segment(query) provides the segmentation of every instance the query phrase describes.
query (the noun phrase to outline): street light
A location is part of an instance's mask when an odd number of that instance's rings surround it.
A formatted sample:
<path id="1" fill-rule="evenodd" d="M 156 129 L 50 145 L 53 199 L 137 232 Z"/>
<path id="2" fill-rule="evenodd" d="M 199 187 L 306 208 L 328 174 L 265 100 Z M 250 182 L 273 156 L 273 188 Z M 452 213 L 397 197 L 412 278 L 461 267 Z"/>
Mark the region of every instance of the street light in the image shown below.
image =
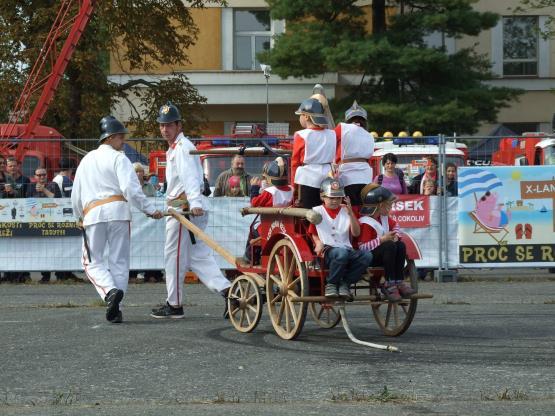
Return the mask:
<path id="1" fill-rule="evenodd" d="M 260 64 L 260 67 L 263 72 L 264 76 L 266 80 L 266 134 L 269 134 L 269 84 L 269 80 L 271 72 L 271 67 L 270 65 Z"/>

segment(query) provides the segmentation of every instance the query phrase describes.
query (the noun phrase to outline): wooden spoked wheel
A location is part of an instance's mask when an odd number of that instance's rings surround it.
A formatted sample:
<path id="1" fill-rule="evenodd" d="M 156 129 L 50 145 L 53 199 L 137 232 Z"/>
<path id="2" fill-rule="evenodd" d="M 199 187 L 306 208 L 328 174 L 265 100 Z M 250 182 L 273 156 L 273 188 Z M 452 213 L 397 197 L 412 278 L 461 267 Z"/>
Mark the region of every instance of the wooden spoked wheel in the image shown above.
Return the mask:
<path id="1" fill-rule="evenodd" d="M 312 317 L 319 326 L 326 329 L 330 329 L 336 326 L 341 320 L 341 316 L 338 309 L 328 303 L 312 302 L 309 305 L 309 310 Z"/>
<path id="2" fill-rule="evenodd" d="M 294 298 L 308 295 L 308 285 L 306 269 L 304 264 L 299 257 L 292 242 L 286 238 L 276 243 L 271 252 L 266 273 L 266 292 L 268 309 L 275 332 L 283 339 L 294 339 L 301 332 L 306 316 L 307 302 L 293 302 Z"/>
<path id="3" fill-rule="evenodd" d="M 259 287 L 256 282 L 252 277 L 245 275 L 239 275 L 233 282 L 228 293 L 228 304 L 229 318 L 232 324 L 238 331 L 246 333 L 253 331 L 259 323 L 262 313 L 262 298 Z"/>
<path id="4" fill-rule="evenodd" d="M 385 300 L 381 301 L 372 302 L 372 309 L 375 320 L 385 335 L 390 336 L 398 336 L 404 333 L 409 327 L 415 315 L 417 304 L 417 299 L 404 299 L 396 303 L 391 303 Z M 418 282 L 416 268 L 414 260 L 407 260 L 407 264 L 405 268 L 405 280 L 410 284 L 412 288 L 417 289 Z"/>

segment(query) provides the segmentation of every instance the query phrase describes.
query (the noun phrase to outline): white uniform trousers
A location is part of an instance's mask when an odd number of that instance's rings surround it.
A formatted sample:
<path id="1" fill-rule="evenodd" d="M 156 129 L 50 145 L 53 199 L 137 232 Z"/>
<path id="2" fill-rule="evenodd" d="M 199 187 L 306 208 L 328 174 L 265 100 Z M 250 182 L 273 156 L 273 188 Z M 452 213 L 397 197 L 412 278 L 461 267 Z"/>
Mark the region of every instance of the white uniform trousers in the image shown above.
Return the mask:
<path id="1" fill-rule="evenodd" d="M 114 288 L 120 289 L 126 292 L 128 286 L 130 254 L 130 221 L 125 221 L 119 220 L 117 221 L 102 222 L 86 226 L 85 230 L 89 249 L 89 254 L 83 243 L 83 251 L 82 262 L 86 275 L 95 287 L 103 301 L 107 293 Z"/>
<path id="2" fill-rule="evenodd" d="M 230 286 L 230 282 L 224 277 L 214 257 L 213 252 L 200 238 L 195 238 L 195 244 L 192 244 L 188 230 L 172 217 L 166 217 L 165 263 L 165 276 L 168 295 L 167 302 L 173 306 L 183 305 L 183 286 L 185 273 L 192 270 L 206 287 L 216 292 L 220 292 Z M 203 216 L 191 216 L 190 220 L 201 229 L 205 229 L 208 223 L 208 215 L 206 211 Z"/>

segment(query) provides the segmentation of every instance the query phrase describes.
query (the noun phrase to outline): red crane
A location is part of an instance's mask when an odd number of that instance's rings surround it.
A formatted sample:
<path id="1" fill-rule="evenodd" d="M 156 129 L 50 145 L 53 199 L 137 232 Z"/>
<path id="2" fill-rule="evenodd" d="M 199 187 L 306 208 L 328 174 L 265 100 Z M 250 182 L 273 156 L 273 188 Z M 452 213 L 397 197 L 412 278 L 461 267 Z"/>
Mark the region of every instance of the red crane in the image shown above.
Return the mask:
<path id="1" fill-rule="evenodd" d="M 96 0 L 62 0 L 55 20 L 50 30 L 38 57 L 33 66 L 28 78 L 11 114 L 9 123 L 0 125 L 0 154 L 6 154 L 15 148 L 14 154 L 17 159 L 21 159 L 30 142 L 25 139 L 52 137 L 62 138 L 60 134 L 54 129 L 39 125 L 46 112 L 71 57 L 88 23 L 93 12 Z M 24 122 L 31 109 L 33 99 L 40 90 L 40 96 L 31 114 L 26 123 Z M 65 42 L 63 39 L 66 34 Z"/>

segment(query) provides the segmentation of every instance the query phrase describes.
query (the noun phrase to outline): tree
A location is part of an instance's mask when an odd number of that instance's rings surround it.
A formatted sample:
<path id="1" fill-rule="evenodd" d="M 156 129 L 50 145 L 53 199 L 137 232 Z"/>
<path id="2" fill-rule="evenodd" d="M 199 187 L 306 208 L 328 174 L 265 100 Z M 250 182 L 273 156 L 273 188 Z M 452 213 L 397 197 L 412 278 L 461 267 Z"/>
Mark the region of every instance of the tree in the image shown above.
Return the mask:
<path id="1" fill-rule="evenodd" d="M 360 74 L 361 81 L 357 86 L 346 88 L 346 96 L 334 102 L 337 118 L 341 118 L 342 112 L 355 99 L 368 110 L 370 128 L 382 131 L 421 130 L 428 134 L 443 133 L 474 134 L 482 121 L 495 122 L 498 110 L 506 106 L 521 92 L 513 89 L 492 87 L 483 82 L 492 79 L 489 63 L 485 57 L 477 55 L 472 49 L 463 49 L 449 55 L 445 44 L 445 37 L 475 36 L 496 24 L 498 16 L 492 13 L 480 13 L 472 9 L 473 0 L 414 0 L 394 1 L 376 0 L 372 2 L 371 34 L 364 28 L 370 23 L 355 0 L 268 0 L 273 18 L 287 20 L 287 31 L 276 38 L 274 48 L 263 53 L 259 59 L 272 65 L 273 71 L 282 77 L 291 76 L 305 77 L 318 75 L 328 71 L 334 71 Z M 425 36 L 436 33 L 444 42 L 434 47 L 426 45 Z"/>
<path id="2" fill-rule="evenodd" d="M 538 10 L 555 7 L 555 0 L 520 0 L 520 6 L 515 7 L 513 11 L 515 13 L 530 12 L 535 12 Z M 546 23 L 546 30 L 541 34 L 547 38 L 552 38 L 555 34 L 555 18 L 552 14 L 548 13 Z"/>
<path id="3" fill-rule="evenodd" d="M 196 42 L 198 28 L 192 19 L 189 8 L 202 7 L 206 0 L 191 0 L 186 8 L 182 0 L 135 0 L 131 1 L 97 1 L 94 13 L 66 70 L 55 97 L 42 123 L 52 125 L 67 137 L 97 137 L 99 119 L 110 112 L 116 102 L 125 101 L 131 104 L 132 112 L 130 122 L 136 125 L 136 135 L 157 135 L 155 111 L 170 98 L 177 104 L 188 110 L 184 114 L 184 125 L 193 133 L 201 126 L 204 119 L 200 105 L 206 101 L 188 81 L 183 74 L 160 80 L 135 79 L 122 85 L 108 82 L 109 51 L 113 52 L 115 59 L 125 63 L 130 71 L 146 73 L 158 64 L 173 65 L 188 63 L 187 48 Z M 56 14 L 60 0 L 3 0 L 0 4 L 0 106 L 1 121 L 7 121 L 9 112 L 22 89 L 26 75 L 37 56 Z M 140 106 L 133 106 L 131 99 L 137 95 L 141 101 Z M 138 87 L 149 87 L 147 91 Z"/>

